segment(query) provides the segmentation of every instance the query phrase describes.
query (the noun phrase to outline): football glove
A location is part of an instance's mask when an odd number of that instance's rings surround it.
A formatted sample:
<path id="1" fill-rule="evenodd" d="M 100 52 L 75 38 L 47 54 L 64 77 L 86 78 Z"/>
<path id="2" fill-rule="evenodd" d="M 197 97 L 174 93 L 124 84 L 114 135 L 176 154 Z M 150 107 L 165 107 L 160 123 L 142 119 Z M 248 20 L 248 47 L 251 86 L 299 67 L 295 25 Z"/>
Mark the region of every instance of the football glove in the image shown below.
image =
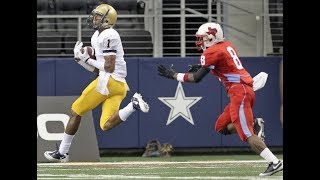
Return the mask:
<path id="1" fill-rule="evenodd" d="M 174 69 L 173 70 L 173 65 L 169 68 L 168 68 L 163 65 L 158 65 L 158 75 L 163 76 L 170 79 L 174 79 L 173 75 L 176 73 Z"/>
<path id="2" fill-rule="evenodd" d="M 82 53 L 80 51 L 83 45 L 84 44 L 80 41 L 77 41 L 74 47 L 74 57 L 76 61 L 79 61 L 79 55 Z"/>
<path id="3" fill-rule="evenodd" d="M 82 52 L 80 52 L 78 57 L 79 57 L 80 60 L 86 63 L 88 62 L 86 61 L 90 58 L 90 54 L 89 56 L 87 48 L 88 47 L 83 48 L 84 50 L 83 54 Z"/>
<path id="4" fill-rule="evenodd" d="M 202 66 L 200 64 L 197 64 L 193 65 L 188 65 L 189 69 L 188 68 L 188 72 L 197 72 Z"/>

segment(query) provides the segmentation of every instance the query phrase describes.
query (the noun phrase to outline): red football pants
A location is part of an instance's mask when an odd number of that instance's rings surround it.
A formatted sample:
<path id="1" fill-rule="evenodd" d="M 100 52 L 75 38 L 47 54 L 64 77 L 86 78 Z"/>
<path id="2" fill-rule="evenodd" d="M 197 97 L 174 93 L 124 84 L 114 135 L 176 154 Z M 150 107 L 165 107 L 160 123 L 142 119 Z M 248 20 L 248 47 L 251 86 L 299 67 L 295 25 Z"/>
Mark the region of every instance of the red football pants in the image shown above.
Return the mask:
<path id="1" fill-rule="evenodd" d="M 233 123 L 241 140 L 246 141 L 248 137 L 252 136 L 254 134 L 253 127 L 253 115 L 252 108 L 254 104 L 255 100 L 255 94 L 252 87 L 240 83 L 238 84 L 233 84 L 228 91 L 228 95 L 230 102 L 225 108 L 222 114 L 218 118 L 215 124 L 215 130 L 218 132 L 223 129 L 226 128 L 229 123 Z"/>

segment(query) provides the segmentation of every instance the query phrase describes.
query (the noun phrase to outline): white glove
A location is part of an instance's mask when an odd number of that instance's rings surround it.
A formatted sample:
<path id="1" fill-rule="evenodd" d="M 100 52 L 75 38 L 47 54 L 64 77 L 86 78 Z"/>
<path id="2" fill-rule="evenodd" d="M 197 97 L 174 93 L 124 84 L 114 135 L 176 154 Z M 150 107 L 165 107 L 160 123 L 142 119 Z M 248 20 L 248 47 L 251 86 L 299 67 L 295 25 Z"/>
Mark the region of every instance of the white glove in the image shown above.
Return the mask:
<path id="1" fill-rule="evenodd" d="M 90 57 L 90 55 L 88 53 L 87 47 L 85 47 L 83 48 L 84 52 L 82 54 L 80 50 L 79 53 L 79 54 L 78 58 L 82 61 L 86 63 L 86 62 Z"/>
<path id="2" fill-rule="evenodd" d="M 77 41 L 74 47 L 74 58 L 77 60 L 79 60 L 79 56 L 81 53 L 81 51 L 80 51 L 83 45 L 83 44 L 81 41 Z"/>

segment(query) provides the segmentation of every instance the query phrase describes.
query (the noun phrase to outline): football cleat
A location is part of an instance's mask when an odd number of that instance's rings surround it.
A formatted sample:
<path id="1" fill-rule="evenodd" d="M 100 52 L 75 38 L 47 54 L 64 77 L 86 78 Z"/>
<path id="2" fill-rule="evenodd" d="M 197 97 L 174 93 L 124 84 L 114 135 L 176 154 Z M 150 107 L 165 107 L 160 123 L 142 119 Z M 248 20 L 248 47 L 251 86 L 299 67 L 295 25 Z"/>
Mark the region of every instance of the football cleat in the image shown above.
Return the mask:
<path id="1" fill-rule="evenodd" d="M 58 150 L 54 150 L 56 151 L 46 151 L 44 154 L 44 155 L 49 161 L 56 162 L 68 162 L 69 160 L 69 155 L 68 153 L 64 154 L 60 154 Z"/>
<path id="2" fill-rule="evenodd" d="M 279 162 L 277 164 L 271 163 L 269 163 L 268 167 L 264 173 L 260 173 L 259 176 L 270 176 L 277 172 L 282 171 L 283 169 L 283 161 L 282 163 L 279 159 Z"/>
<path id="3" fill-rule="evenodd" d="M 254 132 L 262 141 L 265 141 L 264 125 L 264 120 L 261 118 L 254 118 L 254 122 L 253 126 Z"/>
<path id="4" fill-rule="evenodd" d="M 142 95 L 138 93 L 135 93 L 132 98 L 131 101 L 133 105 L 134 109 L 140 110 L 139 109 L 143 112 L 146 113 L 149 111 L 149 105 L 142 99 Z"/>

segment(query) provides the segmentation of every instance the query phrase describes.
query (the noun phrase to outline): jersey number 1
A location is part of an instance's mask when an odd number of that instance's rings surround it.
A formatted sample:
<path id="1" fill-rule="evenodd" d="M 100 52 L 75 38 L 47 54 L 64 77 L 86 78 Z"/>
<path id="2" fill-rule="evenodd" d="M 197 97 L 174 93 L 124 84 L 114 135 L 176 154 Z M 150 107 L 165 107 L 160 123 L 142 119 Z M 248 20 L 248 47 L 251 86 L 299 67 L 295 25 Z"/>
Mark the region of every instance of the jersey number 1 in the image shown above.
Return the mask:
<path id="1" fill-rule="evenodd" d="M 243 69 L 243 67 L 240 60 L 237 55 L 235 51 L 232 47 L 228 46 L 227 49 L 227 50 L 232 58 L 235 65 L 236 65 L 237 69 Z"/>

